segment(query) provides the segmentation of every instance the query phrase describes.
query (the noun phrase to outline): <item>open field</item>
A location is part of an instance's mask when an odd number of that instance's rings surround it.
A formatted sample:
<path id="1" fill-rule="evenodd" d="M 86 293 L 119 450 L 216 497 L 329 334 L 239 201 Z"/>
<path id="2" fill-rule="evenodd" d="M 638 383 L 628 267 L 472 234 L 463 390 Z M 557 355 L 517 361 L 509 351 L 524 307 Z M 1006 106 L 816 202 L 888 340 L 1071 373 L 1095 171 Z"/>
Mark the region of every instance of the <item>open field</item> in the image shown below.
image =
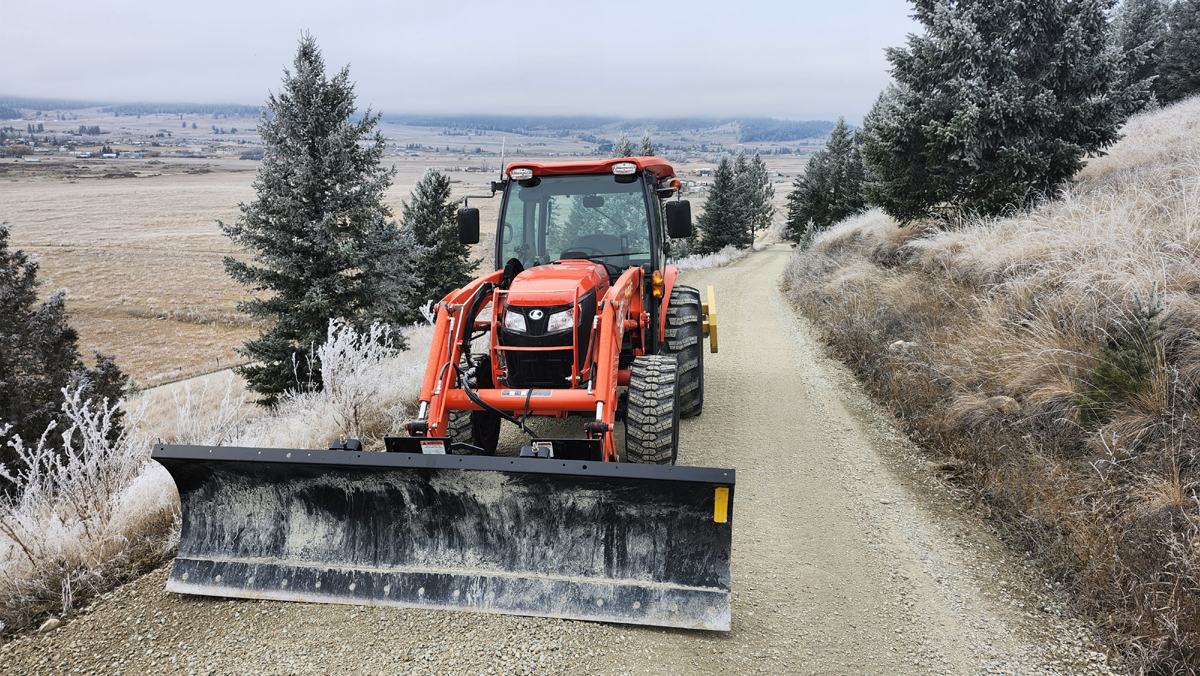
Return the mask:
<path id="1" fill-rule="evenodd" d="M 143 159 L 98 158 L 100 146 L 77 146 L 77 152 L 94 150 L 98 157 L 80 158 L 66 152 L 39 153 L 35 164 L 19 158 L 0 159 L 0 221 L 12 225 L 12 244 L 38 255 L 46 295 L 61 286 L 70 289 L 68 305 L 86 355 L 93 350 L 116 354 L 118 363 L 141 386 L 150 386 L 221 368 L 241 360 L 233 348 L 258 331 L 248 317 L 237 312 L 235 304 L 247 294 L 224 274 L 221 257 L 238 254 L 216 225 L 216 220 L 236 221 L 238 202 L 254 200 L 253 182 L 258 162 L 237 159 L 239 152 L 258 144 L 253 118 L 159 115 L 116 118 L 93 111 L 50 111 L 44 124 L 48 135 L 83 125 L 99 125 L 114 151 L 144 152 Z M 382 130 L 389 139 L 389 161 L 398 171 L 386 199 L 396 217 L 416 182 L 429 167 L 451 173 L 454 196 L 488 194 L 488 182 L 498 177 L 500 145 L 504 143 L 509 161 L 520 159 L 554 160 L 592 152 L 595 147 L 574 137 L 556 138 L 493 133 L 482 136 L 443 135 L 443 129 L 386 124 Z M 768 166 L 777 173 L 776 202 L 781 208 L 791 180 L 802 170 L 807 156 L 769 155 Z M 735 137 L 719 129 L 702 139 L 690 134 L 670 134 L 672 143 L 695 142 L 729 145 Z M 472 200 L 480 209 L 485 231 L 496 221 L 498 200 Z M 713 164 L 696 159 L 677 166 L 681 176 L 705 182 L 693 172 Z M 404 149 L 410 144 L 444 149 L 409 157 Z M 211 125 L 239 132 L 213 135 Z M 172 142 L 186 147 L 143 144 Z M 692 195 L 696 207 L 704 199 Z M 170 130 L 171 138 L 156 136 Z M 55 114 L 73 118 L 58 121 Z"/>

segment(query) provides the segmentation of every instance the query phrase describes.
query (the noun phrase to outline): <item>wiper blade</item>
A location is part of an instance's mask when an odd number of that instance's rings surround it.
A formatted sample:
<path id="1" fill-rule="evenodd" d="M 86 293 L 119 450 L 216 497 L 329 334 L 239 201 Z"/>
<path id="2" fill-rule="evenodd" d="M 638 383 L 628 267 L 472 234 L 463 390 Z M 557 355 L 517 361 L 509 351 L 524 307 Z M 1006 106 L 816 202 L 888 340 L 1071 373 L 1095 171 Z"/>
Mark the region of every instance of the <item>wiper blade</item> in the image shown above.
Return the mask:
<path id="1" fill-rule="evenodd" d="M 574 259 L 587 259 L 589 260 L 597 258 L 603 258 L 638 255 L 647 255 L 651 252 L 625 252 L 621 253 L 604 254 L 589 256 L 580 256 Z M 564 259 L 568 261 L 572 259 Z"/>

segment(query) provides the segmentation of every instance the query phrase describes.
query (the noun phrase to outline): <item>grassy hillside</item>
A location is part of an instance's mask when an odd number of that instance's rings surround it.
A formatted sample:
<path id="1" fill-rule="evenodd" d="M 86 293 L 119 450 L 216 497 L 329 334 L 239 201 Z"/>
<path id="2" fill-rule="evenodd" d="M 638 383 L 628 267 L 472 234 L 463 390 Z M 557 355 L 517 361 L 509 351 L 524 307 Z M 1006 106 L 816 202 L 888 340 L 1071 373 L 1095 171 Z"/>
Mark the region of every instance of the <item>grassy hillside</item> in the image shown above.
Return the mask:
<path id="1" fill-rule="evenodd" d="M 1200 97 L 1131 120 L 1109 155 L 1091 160 L 1062 198 L 1011 218 L 970 223 L 948 231 L 920 224 L 902 228 L 877 210 L 838 225 L 793 259 L 785 281 L 794 300 L 814 322 L 836 356 L 845 361 L 933 456 L 948 481 L 969 491 L 1005 528 L 1015 545 L 1038 558 L 1133 662 L 1151 672 L 1193 672 L 1200 664 L 1200 393 Z"/>

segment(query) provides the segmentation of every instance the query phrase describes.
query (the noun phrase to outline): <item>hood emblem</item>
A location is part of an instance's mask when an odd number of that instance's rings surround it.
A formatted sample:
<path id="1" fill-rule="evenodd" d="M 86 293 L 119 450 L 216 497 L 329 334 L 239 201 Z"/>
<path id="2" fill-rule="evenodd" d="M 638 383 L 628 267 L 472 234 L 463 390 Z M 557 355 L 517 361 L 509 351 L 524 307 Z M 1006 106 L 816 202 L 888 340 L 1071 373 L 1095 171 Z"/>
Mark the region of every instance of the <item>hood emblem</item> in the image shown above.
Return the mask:
<path id="1" fill-rule="evenodd" d="M 530 310 L 529 315 L 530 319 L 534 321 L 542 320 L 544 314 L 543 310 L 535 309 L 531 311 Z"/>

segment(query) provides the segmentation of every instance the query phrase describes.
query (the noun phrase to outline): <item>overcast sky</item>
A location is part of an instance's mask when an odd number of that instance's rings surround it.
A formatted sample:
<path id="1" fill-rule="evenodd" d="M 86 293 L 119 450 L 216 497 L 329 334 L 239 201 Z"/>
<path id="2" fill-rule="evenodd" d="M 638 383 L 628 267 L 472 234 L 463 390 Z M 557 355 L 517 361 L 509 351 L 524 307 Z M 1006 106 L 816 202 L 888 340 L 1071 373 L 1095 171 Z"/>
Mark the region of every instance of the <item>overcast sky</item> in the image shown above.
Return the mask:
<path id="1" fill-rule="evenodd" d="M 918 30 L 902 0 L 798 1 L 724 1 L 485 2 L 337 2 L 328 0 L 264 3 L 215 0 L 180 3 L 70 0 L 5 3 L 0 29 L 0 95 L 134 102 L 262 103 L 268 91 L 278 89 L 283 67 L 290 64 L 301 31 L 312 31 L 331 71 L 349 63 L 360 105 L 392 113 L 594 114 L 634 117 L 754 115 L 796 119 L 862 118 L 888 79 L 884 48 L 903 44 L 906 34 Z"/>

